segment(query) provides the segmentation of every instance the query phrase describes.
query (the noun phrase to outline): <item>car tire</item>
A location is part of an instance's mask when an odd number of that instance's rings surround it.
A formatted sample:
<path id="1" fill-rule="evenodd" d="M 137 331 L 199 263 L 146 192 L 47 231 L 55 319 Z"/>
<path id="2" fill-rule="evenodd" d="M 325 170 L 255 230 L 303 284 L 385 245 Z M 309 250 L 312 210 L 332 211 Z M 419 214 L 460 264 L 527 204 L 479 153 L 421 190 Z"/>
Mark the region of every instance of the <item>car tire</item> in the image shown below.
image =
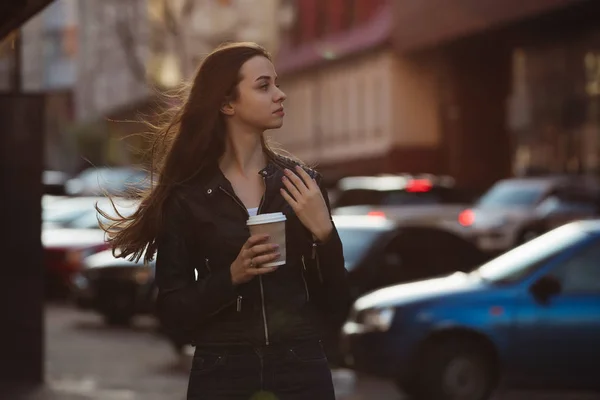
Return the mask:
<path id="1" fill-rule="evenodd" d="M 492 356 L 486 347 L 478 343 L 471 338 L 453 338 L 444 340 L 436 340 L 426 345 L 421 356 L 415 379 L 407 388 L 406 392 L 417 399 L 456 400 L 483 400 L 488 399 L 496 384 L 496 371 Z"/>

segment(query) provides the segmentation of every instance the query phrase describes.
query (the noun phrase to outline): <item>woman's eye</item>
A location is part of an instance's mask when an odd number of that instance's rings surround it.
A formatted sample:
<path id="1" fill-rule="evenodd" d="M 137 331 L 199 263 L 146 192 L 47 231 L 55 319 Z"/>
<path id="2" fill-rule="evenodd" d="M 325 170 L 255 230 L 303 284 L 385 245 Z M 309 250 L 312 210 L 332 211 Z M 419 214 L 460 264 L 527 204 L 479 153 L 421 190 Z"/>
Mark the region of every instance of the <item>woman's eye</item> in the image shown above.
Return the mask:
<path id="1" fill-rule="evenodd" d="M 262 89 L 260 90 L 264 90 L 266 91 L 269 87 L 269 85 L 263 85 L 259 87 Z"/>

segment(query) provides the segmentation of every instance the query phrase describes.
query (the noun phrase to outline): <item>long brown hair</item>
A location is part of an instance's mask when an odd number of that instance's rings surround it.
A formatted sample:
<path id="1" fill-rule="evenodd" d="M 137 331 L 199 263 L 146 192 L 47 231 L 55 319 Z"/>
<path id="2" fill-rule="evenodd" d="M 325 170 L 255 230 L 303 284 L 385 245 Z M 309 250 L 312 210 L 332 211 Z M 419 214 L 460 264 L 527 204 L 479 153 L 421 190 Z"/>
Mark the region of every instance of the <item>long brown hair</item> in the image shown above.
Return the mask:
<path id="1" fill-rule="evenodd" d="M 183 95 L 179 106 L 171 107 L 168 111 L 168 119 L 160 126 L 153 126 L 154 130 L 150 150 L 150 189 L 140 194 L 141 200 L 139 206 L 131 216 L 124 216 L 118 212 L 113 204 L 117 217 L 112 216 L 96 207 L 99 213 L 110 222 L 100 225 L 108 233 L 108 240 L 116 257 L 126 257 L 138 261 L 143 254 L 145 263 L 152 259 L 156 251 L 156 240 L 161 229 L 163 206 L 175 188 L 216 165 L 225 151 L 225 121 L 220 109 L 225 101 L 237 99 L 238 94 L 238 84 L 241 80 L 240 69 L 246 61 L 256 56 L 261 56 L 273 60 L 267 50 L 255 43 L 240 42 L 223 44 L 205 57 L 196 72 L 189 91 Z M 263 150 L 269 159 L 277 161 L 277 154 L 268 143 L 263 134 L 261 139 Z"/>

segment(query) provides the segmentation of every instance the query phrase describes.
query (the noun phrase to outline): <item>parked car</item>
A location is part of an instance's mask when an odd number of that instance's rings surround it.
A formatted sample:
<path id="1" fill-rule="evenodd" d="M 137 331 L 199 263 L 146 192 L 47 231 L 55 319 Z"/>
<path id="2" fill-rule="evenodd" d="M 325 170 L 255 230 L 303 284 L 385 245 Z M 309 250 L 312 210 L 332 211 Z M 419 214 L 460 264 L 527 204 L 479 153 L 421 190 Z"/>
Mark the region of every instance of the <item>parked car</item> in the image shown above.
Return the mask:
<path id="1" fill-rule="evenodd" d="M 595 191 L 587 189 L 584 191 L 574 191 L 566 193 L 558 193 L 547 198 L 536 207 L 533 218 L 522 228 L 522 240 L 527 241 L 567 223 L 577 220 L 587 219 L 591 219 L 600 217 L 600 191 Z"/>
<path id="2" fill-rule="evenodd" d="M 456 187 L 453 178 L 446 176 L 437 176 L 429 174 L 413 175 L 401 174 L 399 175 L 355 176 L 343 178 L 337 184 L 335 201 L 333 204 L 334 208 L 358 206 L 418 205 L 461 204 L 472 202 L 472 197 L 467 192 Z"/>
<path id="3" fill-rule="evenodd" d="M 93 212 L 96 204 L 102 205 L 103 208 L 109 204 L 108 199 L 100 196 L 70 197 L 60 197 L 44 195 L 42 199 L 42 225 L 43 229 L 50 228 L 55 228 L 67 226 L 68 224 L 87 213 Z"/>
<path id="4" fill-rule="evenodd" d="M 453 179 L 446 177 L 436 177 L 427 175 L 418 177 L 405 176 L 348 177 L 341 180 L 339 184 L 339 194 L 333 210 L 333 215 L 382 215 L 411 225 L 426 226 L 452 231 L 462 236 L 464 228 L 458 221 L 459 214 L 471 205 L 472 198 L 463 191 L 455 187 Z"/>
<path id="5" fill-rule="evenodd" d="M 378 288 L 401 282 L 408 282 L 458 271 L 470 271 L 484 261 L 484 255 L 471 243 L 448 231 L 428 227 L 414 226 L 381 216 L 355 216 L 335 215 L 334 220 L 343 245 L 345 262 L 352 294 L 354 298 Z"/>
<path id="6" fill-rule="evenodd" d="M 73 275 L 81 269 L 84 258 L 92 254 L 108 249 L 109 245 L 106 243 L 105 232 L 100 229 L 98 221 L 108 221 L 98 214 L 93 204 L 87 204 L 89 206 L 77 211 L 77 216 L 59 225 L 48 225 L 42 231 L 42 244 L 44 249 L 47 289 L 50 297 L 62 297 L 68 295 Z M 134 212 L 138 202 L 120 199 L 115 201 L 119 212 L 123 215 Z M 110 216 L 112 212 L 107 203 L 102 207 Z M 103 199 L 106 203 L 107 199 Z"/>
<path id="7" fill-rule="evenodd" d="M 495 258 L 470 273 L 459 272 L 443 277 L 387 287 L 365 295 L 356 300 L 343 330 L 342 348 L 354 368 L 395 380 L 401 389 L 417 398 L 443 400 L 449 399 L 486 400 L 500 381 L 508 387 L 556 389 L 599 390 L 598 361 L 600 357 L 600 220 L 571 222 Z"/>
<path id="8" fill-rule="evenodd" d="M 72 279 L 72 298 L 80 309 L 95 311 L 102 315 L 107 323 L 113 325 L 128 325 L 133 317 L 137 315 L 153 313 L 157 292 L 154 282 L 154 261 L 149 265 L 121 258 L 114 258 L 112 250 L 106 250 L 84 258 L 81 270 Z"/>
<path id="9" fill-rule="evenodd" d="M 131 167 L 95 167 L 86 169 L 75 177 L 67 181 L 65 186 L 67 194 L 71 196 L 102 196 L 106 194 L 120 196 L 125 196 L 134 195 L 136 190 L 141 190 L 149 187 L 149 176 L 145 171 L 136 169 Z"/>
<path id="10" fill-rule="evenodd" d="M 522 243 L 527 240 L 526 236 L 528 224 L 536 218 L 536 209 L 547 200 L 552 197 L 575 192 L 581 192 L 597 190 L 598 182 L 592 178 L 581 176 L 546 176 L 542 177 L 514 178 L 502 180 L 493 185 L 473 206 L 460 213 L 458 220 L 467 229 L 466 233 L 478 246 L 481 250 L 494 254 L 498 254 Z"/>
<path id="11" fill-rule="evenodd" d="M 335 215 L 334 220 L 343 245 L 345 261 L 352 298 L 355 299 L 372 290 L 397 283 L 406 282 L 442 275 L 456 271 L 469 271 L 483 262 L 485 255 L 476 248 L 473 244 L 449 231 L 427 227 L 412 226 L 380 216 L 349 216 Z M 343 364 L 343 360 L 339 352 L 339 333 L 342 326 L 335 326 L 324 340 L 329 359 L 336 364 Z"/>

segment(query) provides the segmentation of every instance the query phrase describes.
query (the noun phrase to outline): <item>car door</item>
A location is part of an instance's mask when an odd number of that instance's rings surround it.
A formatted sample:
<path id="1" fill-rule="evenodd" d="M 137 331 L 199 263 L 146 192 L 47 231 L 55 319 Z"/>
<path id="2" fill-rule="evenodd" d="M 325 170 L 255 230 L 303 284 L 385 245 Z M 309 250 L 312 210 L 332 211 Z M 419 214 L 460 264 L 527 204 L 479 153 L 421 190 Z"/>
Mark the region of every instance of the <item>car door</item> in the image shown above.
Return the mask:
<path id="1" fill-rule="evenodd" d="M 599 387 L 600 365 L 600 241 L 596 240 L 553 268 L 549 274 L 560 281 L 561 291 L 544 302 L 539 300 L 532 294 L 528 292 L 518 318 L 517 339 L 520 344 L 520 359 L 515 360 L 515 366 L 521 374 L 521 379 L 547 387 L 565 387 L 588 388 Z"/>

